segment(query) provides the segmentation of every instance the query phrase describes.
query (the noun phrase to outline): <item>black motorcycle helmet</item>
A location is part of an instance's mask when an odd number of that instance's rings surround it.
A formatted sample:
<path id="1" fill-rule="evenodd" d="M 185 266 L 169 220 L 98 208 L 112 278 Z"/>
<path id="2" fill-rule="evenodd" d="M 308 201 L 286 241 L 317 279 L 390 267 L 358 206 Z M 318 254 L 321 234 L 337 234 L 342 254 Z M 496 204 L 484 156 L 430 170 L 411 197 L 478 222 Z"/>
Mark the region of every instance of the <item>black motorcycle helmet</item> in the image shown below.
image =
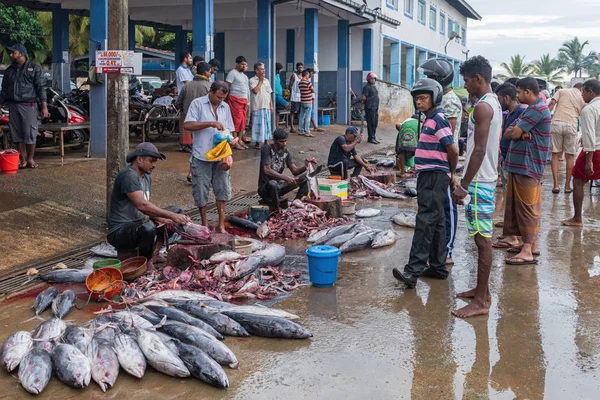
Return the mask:
<path id="1" fill-rule="evenodd" d="M 431 59 L 426 61 L 418 67 L 419 72 L 436 81 L 444 88 L 448 87 L 453 82 L 454 78 L 454 71 L 453 64 L 448 61 L 449 60 L 439 58 Z"/>
<path id="2" fill-rule="evenodd" d="M 413 98 L 418 95 L 423 93 L 430 94 L 432 97 L 433 106 L 438 106 L 441 104 L 443 96 L 443 89 L 441 85 L 436 81 L 428 78 L 424 78 L 419 80 L 413 87 L 411 94 Z M 416 103 L 415 106 L 416 109 Z"/>

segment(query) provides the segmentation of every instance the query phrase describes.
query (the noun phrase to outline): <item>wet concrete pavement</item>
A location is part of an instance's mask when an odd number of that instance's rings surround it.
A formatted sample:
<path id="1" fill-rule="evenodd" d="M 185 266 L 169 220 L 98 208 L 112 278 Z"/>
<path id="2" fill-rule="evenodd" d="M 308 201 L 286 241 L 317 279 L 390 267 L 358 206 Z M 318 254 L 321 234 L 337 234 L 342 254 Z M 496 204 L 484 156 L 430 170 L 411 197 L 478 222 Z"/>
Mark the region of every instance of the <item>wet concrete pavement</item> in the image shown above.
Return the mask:
<path id="1" fill-rule="evenodd" d="M 104 395 L 94 383 L 84 390 L 72 390 L 53 378 L 44 398 L 92 398 L 173 399 L 177 398 L 234 399 L 597 399 L 600 392 L 600 297 L 598 293 L 600 274 L 599 226 L 595 218 L 600 215 L 598 189 L 584 201 L 586 227 L 582 229 L 561 227 L 559 220 L 571 213 L 570 196 L 550 194 L 550 185 L 543 184 L 544 216 L 540 239 L 541 255 L 537 266 L 508 266 L 503 263 L 504 251 L 494 250 L 490 290 L 493 297 L 490 315 L 463 320 L 452 317 L 450 311 L 466 303 L 454 297 L 455 293 L 474 287 L 477 250 L 472 239 L 468 237 L 461 208 L 455 255 L 456 264 L 447 281 L 420 280 L 416 290 L 406 290 L 391 276 L 391 268 L 407 262 L 412 236 L 411 228 L 394 227 L 399 237 L 394 246 L 378 250 L 367 250 L 342 256 L 337 286 L 327 289 L 304 287 L 275 306 L 301 316 L 300 323 L 312 331 L 314 338 L 299 341 L 253 338 L 242 339 L 228 338 L 224 339 L 240 360 L 239 370 L 226 370 L 231 384 L 228 390 L 214 389 L 194 379 L 178 380 L 151 371 L 139 382 L 121 373 L 114 388 Z M 4 303 L 0 309 L 0 339 L 19 329 L 33 329 L 38 321 L 20 322 L 32 316 L 33 295 Z M 359 202 L 359 207 L 382 207 L 386 213 L 367 222 L 375 226 L 390 226 L 389 218 L 400 209 L 414 209 L 415 201 L 365 201 Z M 23 398 L 26 394 L 13 377 L 1 372 L 2 398 Z M 90 307 L 82 311 L 73 311 L 67 318 L 82 322 L 92 317 Z M 304 241 L 289 241 L 288 247 L 307 248 Z"/>

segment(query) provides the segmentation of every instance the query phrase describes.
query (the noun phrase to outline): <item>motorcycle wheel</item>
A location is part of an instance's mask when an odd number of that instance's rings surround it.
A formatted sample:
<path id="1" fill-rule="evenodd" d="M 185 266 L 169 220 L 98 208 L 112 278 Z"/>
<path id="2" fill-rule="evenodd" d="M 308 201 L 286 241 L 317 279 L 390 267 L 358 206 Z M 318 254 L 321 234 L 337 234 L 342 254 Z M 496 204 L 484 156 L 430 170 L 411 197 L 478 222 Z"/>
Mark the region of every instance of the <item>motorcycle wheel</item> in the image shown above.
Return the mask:
<path id="1" fill-rule="evenodd" d="M 146 138 L 150 141 L 156 140 L 160 138 L 164 129 L 164 123 L 159 121 L 155 121 L 154 119 L 164 117 L 166 116 L 162 108 L 163 107 L 154 107 L 148 112 L 147 119 L 146 134 Z"/>
<path id="2" fill-rule="evenodd" d="M 76 144 L 78 145 L 70 147 L 74 150 L 78 150 L 82 149 L 85 145 L 85 142 L 89 140 L 88 132 L 84 129 L 80 129 L 82 130 L 77 130 L 69 131 L 69 134 L 67 138 L 68 142 L 73 144 L 78 143 Z"/>

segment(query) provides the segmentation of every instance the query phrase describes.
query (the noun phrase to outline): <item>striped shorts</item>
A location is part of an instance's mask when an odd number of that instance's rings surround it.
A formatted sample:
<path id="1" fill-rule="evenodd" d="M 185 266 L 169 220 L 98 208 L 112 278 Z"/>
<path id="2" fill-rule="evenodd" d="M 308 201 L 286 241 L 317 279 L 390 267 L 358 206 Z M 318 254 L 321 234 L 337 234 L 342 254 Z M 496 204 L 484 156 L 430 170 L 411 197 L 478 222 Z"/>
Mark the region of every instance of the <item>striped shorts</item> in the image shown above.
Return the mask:
<path id="1" fill-rule="evenodd" d="M 472 182 L 468 190 L 471 200 L 469 204 L 465 206 L 466 223 L 470 237 L 479 234 L 485 238 L 491 238 L 493 234 L 493 215 L 495 208 L 495 196 L 496 182 Z"/>

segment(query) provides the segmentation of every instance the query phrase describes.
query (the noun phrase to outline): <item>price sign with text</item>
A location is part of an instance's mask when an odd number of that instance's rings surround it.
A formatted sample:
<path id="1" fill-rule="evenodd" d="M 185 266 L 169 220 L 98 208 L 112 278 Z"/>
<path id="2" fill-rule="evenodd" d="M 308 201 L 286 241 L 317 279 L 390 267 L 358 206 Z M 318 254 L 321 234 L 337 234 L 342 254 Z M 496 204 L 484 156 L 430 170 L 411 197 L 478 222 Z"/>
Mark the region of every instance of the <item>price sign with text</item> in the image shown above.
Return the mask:
<path id="1" fill-rule="evenodd" d="M 133 51 L 113 50 L 102 50 L 100 51 L 96 51 L 96 73 L 124 73 L 138 75 L 142 73 L 142 54 Z"/>

